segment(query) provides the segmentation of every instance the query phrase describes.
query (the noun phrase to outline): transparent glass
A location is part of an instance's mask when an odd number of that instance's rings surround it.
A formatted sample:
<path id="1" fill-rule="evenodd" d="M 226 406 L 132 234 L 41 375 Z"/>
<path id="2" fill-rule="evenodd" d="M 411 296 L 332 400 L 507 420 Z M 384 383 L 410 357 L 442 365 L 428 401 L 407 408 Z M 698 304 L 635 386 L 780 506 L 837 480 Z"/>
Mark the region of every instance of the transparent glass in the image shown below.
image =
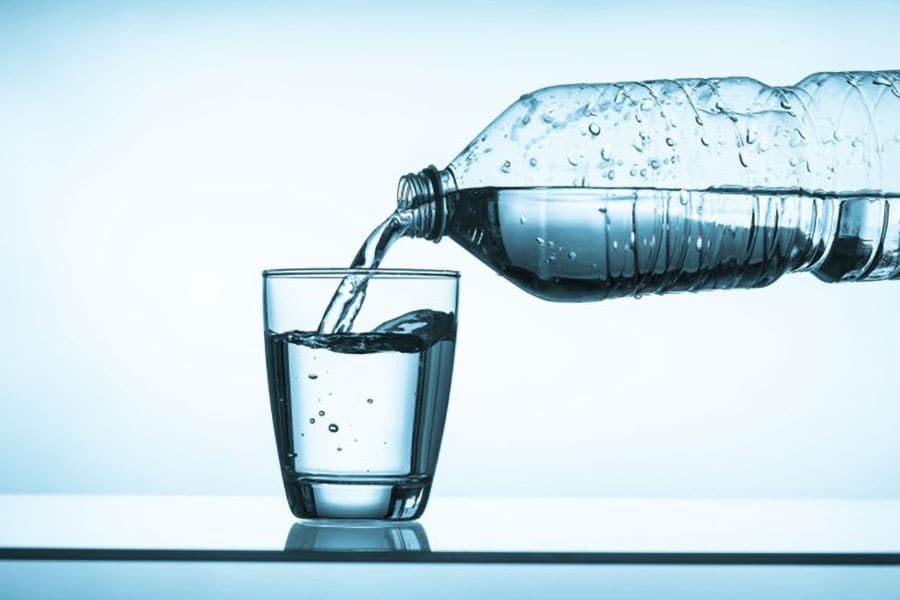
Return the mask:
<path id="1" fill-rule="evenodd" d="M 289 506 L 296 517 L 404 520 L 417 518 L 424 511 L 435 470 L 447 408 L 454 354 L 457 321 L 458 273 L 452 271 L 333 269 L 299 269 L 264 271 L 264 324 L 270 400 L 279 461 Z M 317 333 L 321 317 L 339 284 L 350 276 L 367 281 L 366 297 L 350 330 L 339 333 Z"/>

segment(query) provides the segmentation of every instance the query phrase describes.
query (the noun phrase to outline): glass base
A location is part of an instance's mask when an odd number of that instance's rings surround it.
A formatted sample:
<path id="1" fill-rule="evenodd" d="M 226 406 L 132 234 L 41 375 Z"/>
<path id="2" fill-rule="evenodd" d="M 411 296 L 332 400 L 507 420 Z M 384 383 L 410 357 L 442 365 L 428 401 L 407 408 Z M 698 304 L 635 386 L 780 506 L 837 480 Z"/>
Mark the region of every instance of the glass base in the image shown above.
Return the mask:
<path id="1" fill-rule="evenodd" d="M 418 518 L 424 512 L 431 486 L 430 478 L 420 476 L 416 477 L 359 479 L 333 478 L 318 476 L 302 476 L 292 481 L 285 481 L 285 488 L 291 512 L 298 518 L 343 519 L 409 520 Z"/>

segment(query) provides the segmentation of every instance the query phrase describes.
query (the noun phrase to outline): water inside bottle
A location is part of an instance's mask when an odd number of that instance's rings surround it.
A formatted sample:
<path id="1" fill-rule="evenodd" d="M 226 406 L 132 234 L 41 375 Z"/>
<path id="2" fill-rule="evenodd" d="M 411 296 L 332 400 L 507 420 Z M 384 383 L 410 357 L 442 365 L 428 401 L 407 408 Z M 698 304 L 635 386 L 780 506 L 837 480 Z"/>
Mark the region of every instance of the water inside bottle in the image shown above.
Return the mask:
<path id="1" fill-rule="evenodd" d="M 464 189 L 452 194 L 448 202 L 452 215 L 446 234 L 499 273 L 531 293 L 550 300 L 588 301 L 625 296 L 708 289 L 765 286 L 788 271 L 809 270 L 827 281 L 884 276 L 900 268 L 900 248 L 884 241 L 884 220 L 894 196 L 873 192 L 846 193 L 812 192 L 796 189 L 764 189 L 730 188 L 695 190 L 643 188 L 486 188 Z"/>

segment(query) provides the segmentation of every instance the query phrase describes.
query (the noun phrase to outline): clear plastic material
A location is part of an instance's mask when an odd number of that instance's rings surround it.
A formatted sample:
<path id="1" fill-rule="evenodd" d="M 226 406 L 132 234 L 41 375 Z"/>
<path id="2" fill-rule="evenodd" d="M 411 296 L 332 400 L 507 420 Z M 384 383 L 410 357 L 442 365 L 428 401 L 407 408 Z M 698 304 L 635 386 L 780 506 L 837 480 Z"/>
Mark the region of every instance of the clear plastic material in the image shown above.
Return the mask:
<path id="1" fill-rule="evenodd" d="M 521 97 L 480 134 L 442 171 L 431 168 L 400 180 L 399 206 L 417 213 L 407 234 L 436 240 L 448 235 L 504 276 L 534 294 L 552 300 L 579 301 L 648 293 L 767 285 L 788 271 L 810 271 L 824 281 L 900 279 L 900 72 L 816 73 L 793 87 L 771 87 L 750 78 L 692 79 L 550 87 Z"/>

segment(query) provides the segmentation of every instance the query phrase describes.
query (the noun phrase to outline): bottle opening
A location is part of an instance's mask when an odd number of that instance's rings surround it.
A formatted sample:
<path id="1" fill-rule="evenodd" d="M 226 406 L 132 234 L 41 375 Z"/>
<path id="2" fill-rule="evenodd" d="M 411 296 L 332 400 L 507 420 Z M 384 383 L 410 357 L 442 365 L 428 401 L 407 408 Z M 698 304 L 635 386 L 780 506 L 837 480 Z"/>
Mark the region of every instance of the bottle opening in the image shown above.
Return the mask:
<path id="1" fill-rule="evenodd" d="M 445 194 L 456 189 L 453 173 L 448 169 L 441 171 L 432 165 L 419 172 L 405 175 L 399 180 L 397 195 L 398 211 L 410 211 L 412 220 L 408 235 L 423 238 L 437 242 L 442 237 L 446 224 L 447 207 Z"/>

